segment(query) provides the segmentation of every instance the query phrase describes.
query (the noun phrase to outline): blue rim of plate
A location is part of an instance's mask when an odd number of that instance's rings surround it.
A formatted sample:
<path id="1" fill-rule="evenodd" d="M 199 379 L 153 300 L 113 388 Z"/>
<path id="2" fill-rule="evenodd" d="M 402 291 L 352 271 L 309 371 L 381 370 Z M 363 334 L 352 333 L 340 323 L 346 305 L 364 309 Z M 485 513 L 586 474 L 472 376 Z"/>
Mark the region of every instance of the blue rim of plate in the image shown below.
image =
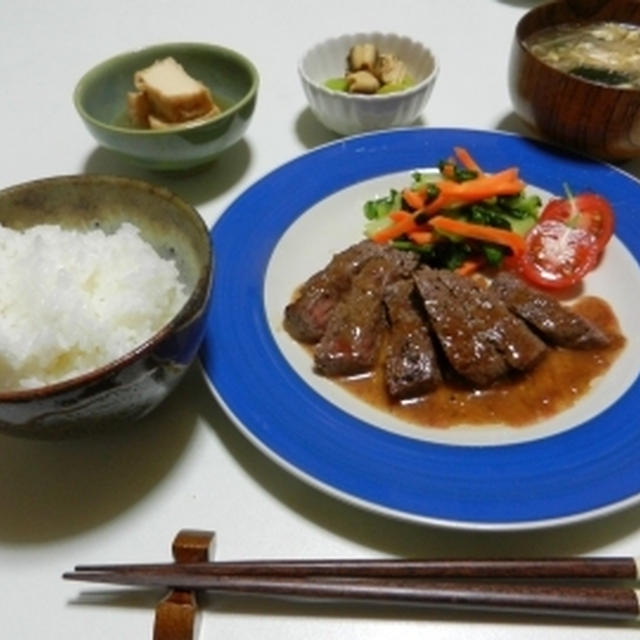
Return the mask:
<path id="1" fill-rule="evenodd" d="M 460 129 L 415 128 L 362 135 L 333 142 L 309 152 L 267 174 L 234 201 L 211 230 L 215 261 L 213 298 L 200 358 L 213 392 L 233 422 L 267 455 L 302 479 L 339 498 L 374 511 L 410 521 L 465 529 L 522 530 L 580 521 L 613 512 L 640 500 L 640 430 L 638 426 L 639 379 L 609 408 L 575 428 L 542 439 L 501 446 L 464 446 L 433 443 L 399 435 L 373 426 L 334 406 L 303 382 L 278 349 L 267 320 L 264 303 L 265 272 L 276 243 L 292 223 L 323 198 L 363 180 L 433 164 L 451 153 L 453 146 L 460 144 L 482 159 L 488 171 L 518 165 L 529 183 L 554 193 L 562 193 L 565 181 L 576 191 L 594 189 L 608 197 L 618 212 L 616 235 L 636 257 L 640 256 L 640 226 L 633 218 L 640 214 L 640 183 L 618 168 L 567 153 L 542 143 L 508 133 Z"/>

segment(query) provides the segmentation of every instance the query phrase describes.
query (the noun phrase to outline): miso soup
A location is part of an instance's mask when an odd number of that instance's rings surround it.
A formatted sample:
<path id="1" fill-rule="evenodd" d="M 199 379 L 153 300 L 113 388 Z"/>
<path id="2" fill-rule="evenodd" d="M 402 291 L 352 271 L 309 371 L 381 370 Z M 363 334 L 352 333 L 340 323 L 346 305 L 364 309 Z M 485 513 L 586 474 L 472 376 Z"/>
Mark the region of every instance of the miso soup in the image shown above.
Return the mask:
<path id="1" fill-rule="evenodd" d="M 640 88 L 640 27 L 635 25 L 611 22 L 593 22 L 591 23 L 567 23 L 541 30 L 531 35 L 525 42 L 525 46 L 540 60 L 559 70 L 596 83 L 610 85 L 620 88 Z"/>

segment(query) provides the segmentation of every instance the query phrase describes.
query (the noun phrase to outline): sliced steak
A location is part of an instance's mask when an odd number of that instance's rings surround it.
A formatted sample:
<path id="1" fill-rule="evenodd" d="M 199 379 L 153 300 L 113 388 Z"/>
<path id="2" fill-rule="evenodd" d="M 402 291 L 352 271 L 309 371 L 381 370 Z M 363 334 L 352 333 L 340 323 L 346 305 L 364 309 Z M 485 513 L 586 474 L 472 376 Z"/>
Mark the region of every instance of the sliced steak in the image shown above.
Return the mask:
<path id="1" fill-rule="evenodd" d="M 386 249 L 382 254 L 366 261 L 358 273 L 353 276 L 350 289 L 335 307 L 322 337 L 315 347 L 314 356 L 315 368 L 318 373 L 329 376 L 344 376 L 355 375 L 370 371 L 376 364 L 382 335 L 386 329 L 386 319 L 383 304 L 384 291 L 387 285 L 401 277 L 407 277 L 415 267 L 417 258 L 393 249 Z"/>
<path id="2" fill-rule="evenodd" d="M 285 308 L 284 327 L 293 338 L 304 343 L 314 343 L 320 339 L 326 328 L 330 316 L 341 297 L 349 289 L 353 275 L 373 256 L 381 254 L 384 249 L 381 245 L 365 240 L 335 255 L 326 267 L 309 278 L 302 286 L 296 299 Z"/>
<path id="3" fill-rule="evenodd" d="M 399 278 L 409 278 L 413 272 L 418 267 L 420 259 L 417 253 L 410 251 L 404 251 L 393 248 L 389 246 L 385 246 L 383 250 L 385 257 L 389 264 L 390 268 L 389 278 L 387 280 L 387 284 L 394 282 Z"/>
<path id="4" fill-rule="evenodd" d="M 416 297 L 415 286 L 412 279 L 402 279 L 388 286 L 385 292 L 384 300 L 390 324 L 390 331 L 385 357 L 385 381 L 388 392 L 392 398 L 400 400 L 420 397 L 435 388 L 440 381 L 441 377 L 436 355 L 424 314 L 418 310 Z"/>
<path id="5" fill-rule="evenodd" d="M 553 297 L 530 287 L 518 277 L 508 272 L 501 272 L 492 282 L 491 287 L 512 312 L 534 327 L 546 341 L 552 344 L 573 349 L 587 349 L 607 346 L 610 342 L 610 338 L 592 322 L 563 305 Z"/>
<path id="6" fill-rule="evenodd" d="M 524 371 L 532 367 L 540 358 L 546 349 L 544 343 L 530 331 L 524 322 L 512 314 L 496 294 L 467 278 L 446 270 L 434 270 L 424 266 L 413 275 L 433 329 L 448 361 L 456 372 L 479 387 L 487 386 L 513 370 Z"/>

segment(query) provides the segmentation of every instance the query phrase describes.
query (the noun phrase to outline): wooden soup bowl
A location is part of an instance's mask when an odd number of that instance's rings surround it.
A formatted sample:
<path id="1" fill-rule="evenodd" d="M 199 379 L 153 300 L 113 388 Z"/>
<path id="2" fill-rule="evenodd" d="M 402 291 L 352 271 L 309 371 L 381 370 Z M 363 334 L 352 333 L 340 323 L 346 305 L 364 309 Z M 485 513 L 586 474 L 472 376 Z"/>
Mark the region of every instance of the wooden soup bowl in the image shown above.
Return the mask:
<path id="1" fill-rule="evenodd" d="M 640 0 L 563 0 L 538 6 L 525 14 L 517 24 L 510 54 L 509 75 L 509 90 L 515 112 L 544 137 L 567 148 L 610 161 L 626 160 L 640 155 L 640 90 L 619 88 L 593 83 L 555 69 L 536 58 L 523 43 L 526 39 L 539 30 L 564 23 L 609 21 L 640 25 Z"/>

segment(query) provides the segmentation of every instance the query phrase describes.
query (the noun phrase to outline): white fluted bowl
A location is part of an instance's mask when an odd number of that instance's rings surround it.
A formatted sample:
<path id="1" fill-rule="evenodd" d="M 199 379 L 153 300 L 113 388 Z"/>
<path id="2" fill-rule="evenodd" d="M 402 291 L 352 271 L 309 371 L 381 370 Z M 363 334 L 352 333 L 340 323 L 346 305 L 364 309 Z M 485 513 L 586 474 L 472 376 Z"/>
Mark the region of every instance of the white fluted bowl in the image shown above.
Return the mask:
<path id="1" fill-rule="evenodd" d="M 341 135 L 349 135 L 368 131 L 408 126 L 416 122 L 424 110 L 433 89 L 438 73 L 438 62 L 431 50 L 419 42 L 399 35 L 373 32 L 350 34 L 328 39 L 315 45 L 302 56 L 298 65 L 298 70 L 311 111 L 324 126 Z M 396 54 L 406 64 L 415 84 L 409 88 L 395 93 L 369 95 L 348 93 L 329 89 L 324 85 L 328 79 L 342 76 L 345 72 L 347 55 L 351 47 L 358 43 L 374 43 L 380 52 Z"/>

